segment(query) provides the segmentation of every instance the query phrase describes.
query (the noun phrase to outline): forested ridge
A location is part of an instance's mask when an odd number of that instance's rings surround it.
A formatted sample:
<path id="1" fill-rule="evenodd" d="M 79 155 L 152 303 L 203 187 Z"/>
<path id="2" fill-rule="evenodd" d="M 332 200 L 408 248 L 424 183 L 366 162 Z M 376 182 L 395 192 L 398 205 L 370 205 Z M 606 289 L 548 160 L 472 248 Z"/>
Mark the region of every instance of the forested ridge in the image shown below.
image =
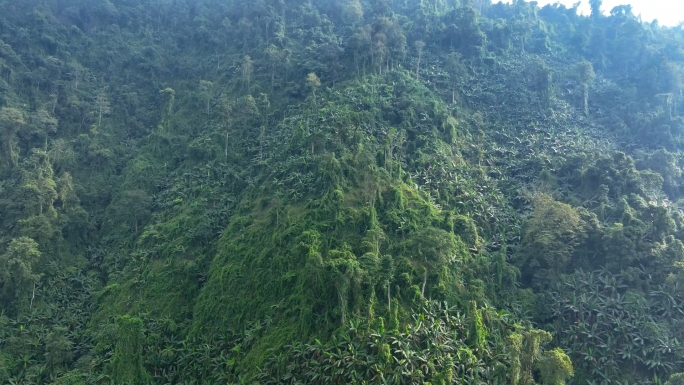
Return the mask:
<path id="1" fill-rule="evenodd" d="M 561 5 L 538 7 L 536 3 L 493 4 L 487 0 L 0 0 L 0 384 L 85 384 L 670 384 L 684 384 L 684 185 L 682 181 L 684 53 L 684 28 L 642 22 L 628 5 L 603 10 L 601 0 L 591 0 L 591 16 Z"/>

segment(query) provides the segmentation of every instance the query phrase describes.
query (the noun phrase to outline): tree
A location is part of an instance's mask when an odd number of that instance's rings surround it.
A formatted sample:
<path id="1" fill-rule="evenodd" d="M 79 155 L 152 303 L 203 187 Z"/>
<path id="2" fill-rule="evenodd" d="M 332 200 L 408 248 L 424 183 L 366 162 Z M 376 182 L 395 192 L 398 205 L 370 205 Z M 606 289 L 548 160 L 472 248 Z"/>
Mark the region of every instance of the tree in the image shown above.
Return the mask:
<path id="1" fill-rule="evenodd" d="M 406 141 L 406 132 L 402 130 L 398 130 L 392 126 L 387 133 L 385 141 L 385 154 L 384 167 L 389 173 L 390 177 L 393 177 L 395 169 L 394 165 L 397 164 L 400 168 L 401 163 L 399 160 L 399 149 L 403 146 Z"/>
<path id="2" fill-rule="evenodd" d="M 390 0 L 370 0 L 371 9 L 373 14 L 379 17 L 385 16 L 389 16 L 392 12 L 390 4 Z"/>
<path id="3" fill-rule="evenodd" d="M 457 52 L 452 52 L 447 56 L 446 65 L 446 69 L 450 77 L 450 81 L 452 94 L 452 104 L 456 104 L 456 89 L 460 88 L 461 85 L 468 76 L 468 69 L 463 60 L 462 55 Z"/>
<path id="4" fill-rule="evenodd" d="M 247 95 L 251 94 L 251 83 L 252 79 L 254 62 L 250 56 L 246 55 L 243 59 L 241 67 L 241 71 L 242 75 L 243 85 L 247 87 Z"/>
<path id="5" fill-rule="evenodd" d="M 230 136 L 232 124 L 234 117 L 233 115 L 235 106 L 235 101 L 229 100 L 226 96 L 222 96 L 219 101 L 218 105 L 221 125 L 224 127 L 225 136 L 224 149 L 224 161 L 228 161 L 228 157 L 230 142 Z"/>
<path id="6" fill-rule="evenodd" d="M 581 218 L 577 211 L 567 204 L 556 201 L 546 194 L 541 194 L 534 199 L 532 214 L 525 224 L 522 240 L 518 254 L 524 268 L 534 270 L 545 269 L 554 274 L 562 273 L 569 265 L 576 246 L 584 239 L 585 223 Z"/>
<path id="7" fill-rule="evenodd" d="M 58 197 L 61 203 L 61 208 L 66 209 L 73 205 L 79 205 L 79 200 L 76 194 L 72 176 L 69 172 L 64 172 L 59 179 Z"/>
<path id="8" fill-rule="evenodd" d="M 371 53 L 371 61 L 373 65 L 378 67 L 380 76 L 382 73 L 383 65 L 386 59 L 388 59 L 389 52 L 387 44 L 387 37 L 385 33 L 381 32 L 377 32 L 372 36 Z"/>
<path id="9" fill-rule="evenodd" d="M 58 120 L 54 117 L 44 108 L 39 108 L 35 113 L 31 115 L 31 123 L 35 128 L 38 132 L 38 133 L 44 137 L 44 150 L 47 151 L 48 149 L 48 139 L 49 135 L 57 132 Z"/>
<path id="10" fill-rule="evenodd" d="M 116 384 L 123 384 L 140 385 L 147 384 L 151 378 L 143 366 L 143 349 L 144 337 L 142 332 L 143 326 L 143 322 L 139 318 L 126 315 L 116 318 L 117 339 L 115 347 L 114 353 L 108 366 L 107 371 Z"/>
<path id="11" fill-rule="evenodd" d="M 346 320 L 348 301 L 348 294 L 355 280 L 358 276 L 360 272 L 359 264 L 355 256 L 349 250 L 331 250 L 328 255 L 329 259 L 325 264 L 330 276 L 331 282 L 334 282 L 338 298 L 340 309 L 341 325 L 345 324 Z"/>
<path id="12" fill-rule="evenodd" d="M 60 326 L 53 329 L 45 338 L 45 347 L 48 367 L 55 373 L 69 362 L 72 360 L 74 354 L 73 349 L 73 343 L 67 336 L 69 331 L 68 328 Z"/>
<path id="13" fill-rule="evenodd" d="M 363 7 L 360 0 L 349 0 L 344 4 L 343 11 L 343 19 L 345 23 L 354 25 L 363 19 L 364 13 Z"/>
<path id="14" fill-rule="evenodd" d="M 488 334 L 484 326 L 481 310 L 477 308 L 477 304 L 476 301 L 469 301 L 470 325 L 468 333 L 468 341 L 471 347 L 481 352 L 485 347 L 486 339 Z"/>
<path id="15" fill-rule="evenodd" d="M 510 362 L 509 371 L 510 385 L 518 385 L 522 374 L 522 362 L 521 358 L 523 351 L 523 335 L 516 333 L 511 333 L 506 339 L 506 345 L 508 352 Z"/>
<path id="16" fill-rule="evenodd" d="M 55 170 L 62 170 L 65 168 L 71 167 L 75 165 L 76 156 L 71 141 L 66 140 L 63 138 L 57 138 L 50 143 L 50 147 L 48 151 L 48 156 Z"/>
<path id="17" fill-rule="evenodd" d="M 470 6 L 465 6 L 458 9 L 456 13 L 457 17 L 453 30 L 456 34 L 456 39 L 458 46 L 465 56 L 473 58 L 480 57 L 483 53 L 486 43 L 487 35 L 481 30 L 476 11 Z"/>
<path id="18" fill-rule="evenodd" d="M 31 308 L 33 303 L 35 292 L 35 285 L 41 277 L 35 270 L 39 263 L 42 255 L 38 249 L 38 245 L 33 239 L 26 237 L 19 237 L 12 240 L 4 254 L 0 254 L 0 266 L 2 269 L 0 272 L 3 284 L 3 296 L 6 303 L 14 304 L 14 311 L 25 306 L 25 302 L 29 302 L 29 308 Z"/>
<path id="19" fill-rule="evenodd" d="M 520 48 L 522 52 L 527 52 L 528 48 L 528 42 L 531 37 L 533 32 L 533 28 L 534 24 L 527 15 L 524 15 L 520 18 L 515 18 L 511 24 L 512 30 L 515 34 L 514 37 L 520 41 Z M 524 2 L 516 2 L 516 4 L 524 4 Z"/>
<path id="20" fill-rule="evenodd" d="M 151 213 L 151 199 L 145 191 L 141 190 L 128 190 L 123 192 L 121 199 L 120 213 L 127 224 L 132 225 L 135 234 L 138 233 L 140 225 L 148 218 Z"/>
<path id="21" fill-rule="evenodd" d="M 54 180 L 54 172 L 52 166 L 49 161 L 48 155 L 44 150 L 33 149 L 30 156 L 26 162 L 25 167 L 22 171 L 22 189 L 24 194 L 22 197 L 25 201 L 25 208 L 31 215 L 41 215 L 46 214 L 51 217 L 57 217 L 52 204 L 58 199 L 57 186 Z"/>
<path id="22" fill-rule="evenodd" d="M 271 68 L 271 92 L 274 89 L 275 83 L 276 70 L 285 66 L 287 66 L 289 60 L 287 57 L 287 52 L 279 50 L 275 45 L 271 44 L 266 49 L 264 52 L 269 63 Z"/>
<path id="23" fill-rule="evenodd" d="M 411 234 L 406 243 L 406 253 L 419 263 L 423 264 L 424 273 L 421 291 L 422 296 L 424 297 L 429 273 L 437 271 L 441 267 L 449 265 L 463 258 L 467 255 L 466 247 L 460 239 L 452 233 L 432 227 L 426 227 Z"/>
<path id="24" fill-rule="evenodd" d="M 649 169 L 661 175 L 663 179 L 665 192 L 669 194 L 671 197 L 675 197 L 680 184 L 681 177 L 683 172 L 678 163 L 679 160 L 675 153 L 671 153 L 664 149 L 660 149 L 652 153 L 646 155 L 636 163 L 640 169 Z M 659 185 L 656 190 L 660 190 Z"/>
<path id="25" fill-rule="evenodd" d="M 168 131 L 172 118 L 175 99 L 175 90 L 169 87 L 168 87 L 160 91 L 161 95 L 166 98 L 164 108 L 162 112 L 161 128 L 166 131 Z"/>
<path id="26" fill-rule="evenodd" d="M 321 86 L 321 82 L 319 78 L 316 74 L 312 72 L 307 75 L 306 83 L 308 88 L 310 88 L 311 91 L 314 104 L 314 108 L 316 108 L 316 89 Z"/>
<path id="27" fill-rule="evenodd" d="M 558 347 L 552 350 L 545 351 L 538 364 L 542 379 L 542 383 L 545 385 L 565 385 L 566 380 L 574 376 L 574 371 L 572 363 L 570 359 L 562 349 Z"/>
<path id="28" fill-rule="evenodd" d="M 98 127 L 101 127 L 101 123 L 102 117 L 108 115 L 111 111 L 110 103 L 108 98 L 103 90 L 96 95 L 95 102 L 94 102 L 96 110 L 95 112 L 98 117 Z"/>
<path id="29" fill-rule="evenodd" d="M 407 46 L 406 39 L 402 26 L 398 21 L 387 18 L 379 18 L 374 24 L 374 29 L 376 34 L 380 34 L 384 40 L 387 52 L 385 60 L 385 65 L 388 70 L 393 70 L 395 67 L 395 63 L 400 63 L 405 58 Z"/>
<path id="30" fill-rule="evenodd" d="M 681 93 L 682 84 L 684 83 L 684 68 L 679 64 L 671 62 L 666 62 L 660 72 L 662 87 L 664 91 L 672 95 L 670 104 L 672 107 L 670 110 L 670 116 L 677 116 L 678 112 L 677 110 L 679 97 Z"/>
<path id="31" fill-rule="evenodd" d="M 684 373 L 676 373 L 672 375 L 671 375 L 667 382 L 666 381 L 665 385 L 684 385 Z"/>
<path id="32" fill-rule="evenodd" d="M 542 106 L 547 108 L 550 106 L 552 90 L 552 74 L 551 70 L 544 60 L 538 58 L 531 62 L 529 70 L 530 74 L 530 82 L 534 90 L 539 96 Z"/>
<path id="33" fill-rule="evenodd" d="M 262 161 L 264 160 L 264 150 L 266 143 L 266 130 L 268 126 L 268 121 L 269 113 L 271 105 L 267 94 L 261 93 L 258 100 L 256 100 L 257 104 L 257 109 L 261 116 L 261 120 L 259 124 L 259 160 Z"/>
<path id="34" fill-rule="evenodd" d="M 506 349 L 510 358 L 509 376 L 511 385 L 535 385 L 533 374 L 535 368 L 541 368 L 539 363 L 545 359 L 543 352 L 543 346 L 552 340 L 552 336 L 549 332 L 542 330 L 533 329 L 529 330 L 520 330 L 508 335 L 506 339 Z M 518 329 L 522 329 L 521 325 L 516 325 Z"/>
<path id="35" fill-rule="evenodd" d="M 357 28 L 356 32 L 349 37 L 347 47 L 351 51 L 357 71 L 357 75 L 361 76 L 361 69 L 365 69 L 368 62 L 369 55 L 372 63 L 373 52 L 372 37 L 372 29 L 370 25 L 365 25 L 365 26 Z"/>
<path id="36" fill-rule="evenodd" d="M 25 117 L 25 113 L 19 109 L 11 107 L 2 107 L 0 110 L 0 125 L 2 137 L 1 138 L 4 145 L 3 151 L 5 160 L 14 167 L 18 162 L 20 150 L 18 146 L 18 140 L 15 134 L 20 130 L 18 129 L 26 124 Z"/>
<path id="37" fill-rule="evenodd" d="M 201 97 L 205 100 L 206 106 L 206 113 L 209 114 L 210 112 L 211 102 L 213 98 L 213 83 L 209 81 L 205 80 L 200 80 L 200 91 Z"/>
<path id="38" fill-rule="evenodd" d="M 419 40 L 414 43 L 418 56 L 418 57 L 416 68 L 416 78 L 419 79 L 420 71 L 420 67 L 424 46 L 425 48 L 425 44 L 423 41 Z"/>
<path id="39" fill-rule="evenodd" d="M 588 100 L 589 102 L 589 88 L 595 77 L 595 74 L 591 62 L 584 60 L 578 64 L 577 69 L 580 84 L 582 91 L 582 102 L 583 112 L 585 116 L 589 116 Z"/>
<path id="40" fill-rule="evenodd" d="M 380 273 L 383 278 L 383 283 L 385 287 L 387 292 L 388 309 L 391 313 L 391 283 L 393 279 L 395 270 L 394 261 L 391 255 L 383 255 L 380 261 Z"/>

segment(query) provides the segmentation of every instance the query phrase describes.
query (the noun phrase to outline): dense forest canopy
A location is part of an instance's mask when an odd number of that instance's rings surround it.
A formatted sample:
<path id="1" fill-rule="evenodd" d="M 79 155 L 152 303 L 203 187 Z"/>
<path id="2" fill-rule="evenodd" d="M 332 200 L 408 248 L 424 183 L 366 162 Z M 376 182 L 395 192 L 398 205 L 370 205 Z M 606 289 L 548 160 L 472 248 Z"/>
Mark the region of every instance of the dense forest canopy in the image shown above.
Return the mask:
<path id="1" fill-rule="evenodd" d="M 684 378 L 684 185 L 682 177 L 684 142 L 684 28 L 642 22 L 627 4 L 605 11 L 600 0 L 591 0 L 591 15 L 579 16 L 575 6 L 481 0 L 0 0 L 0 384 L 89 384 L 683 384 Z"/>

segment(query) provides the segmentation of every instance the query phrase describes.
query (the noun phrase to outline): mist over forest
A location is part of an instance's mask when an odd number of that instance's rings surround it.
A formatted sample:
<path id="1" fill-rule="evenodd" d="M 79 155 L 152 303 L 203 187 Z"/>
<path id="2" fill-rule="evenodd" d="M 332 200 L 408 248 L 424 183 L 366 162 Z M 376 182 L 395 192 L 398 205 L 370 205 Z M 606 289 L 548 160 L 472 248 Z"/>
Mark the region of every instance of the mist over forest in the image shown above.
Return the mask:
<path id="1" fill-rule="evenodd" d="M 515 0 L 510 4 L 469 0 L 0 0 L 0 383 L 57 385 L 255 384 L 684 385 L 684 101 L 684 28 L 642 22 L 627 4 L 606 10 L 601 0 L 590 0 L 591 15 L 578 15 L 578 8 Z"/>

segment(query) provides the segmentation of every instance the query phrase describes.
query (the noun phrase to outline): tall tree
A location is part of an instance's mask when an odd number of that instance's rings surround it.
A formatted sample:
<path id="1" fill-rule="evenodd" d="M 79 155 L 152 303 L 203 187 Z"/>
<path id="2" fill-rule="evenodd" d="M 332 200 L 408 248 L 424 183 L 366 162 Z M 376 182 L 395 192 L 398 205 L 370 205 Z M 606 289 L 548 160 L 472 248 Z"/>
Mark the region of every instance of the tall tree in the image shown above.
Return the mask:
<path id="1" fill-rule="evenodd" d="M 33 149 L 25 163 L 25 167 L 22 171 L 22 188 L 26 204 L 25 209 L 32 215 L 40 215 L 47 214 L 51 217 L 55 217 L 53 204 L 58 197 L 56 183 L 54 179 L 54 172 L 48 157 L 48 153 L 42 150 Z"/>
<path id="2" fill-rule="evenodd" d="M 224 161 L 227 162 L 229 153 L 230 141 L 230 136 L 233 122 L 234 118 L 235 101 L 229 100 L 226 96 L 222 96 L 219 101 L 218 106 L 219 113 L 220 117 L 220 123 L 223 127 L 225 135 L 224 138 L 225 139 L 224 146 Z"/>
<path id="3" fill-rule="evenodd" d="M 664 64 L 662 70 L 660 71 L 662 86 L 664 91 L 672 94 L 672 109 L 671 113 L 674 117 L 678 115 L 678 102 L 680 97 L 682 86 L 684 83 L 684 67 L 680 64 L 670 61 L 665 63 Z"/>
<path id="4" fill-rule="evenodd" d="M 423 52 L 424 46 L 425 48 L 425 43 L 421 40 L 417 40 L 414 44 L 418 57 L 416 65 L 416 73 L 415 75 L 418 80 L 420 76 L 420 68 Z"/>
<path id="5" fill-rule="evenodd" d="M 142 320 L 138 318 L 125 315 L 116 318 L 117 339 L 113 356 L 107 368 L 108 373 L 114 382 L 120 384 L 143 385 L 148 383 L 151 379 L 143 365 L 143 347 L 144 341 Z"/>
<path id="6" fill-rule="evenodd" d="M 353 25 L 359 22 L 363 19 L 364 13 L 363 7 L 360 0 L 349 0 L 344 4 L 343 11 L 343 18 L 346 23 Z"/>
<path id="7" fill-rule="evenodd" d="M 174 107 L 175 99 L 175 90 L 169 87 L 168 87 L 158 92 L 166 99 L 165 102 L 164 108 L 162 111 L 162 117 L 160 126 L 164 131 L 168 131 L 172 120 L 173 111 Z"/>
<path id="8" fill-rule="evenodd" d="M 2 107 L 0 110 L 0 127 L 2 136 L 3 150 L 3 157 L 8 164 L 13 166 L 16 165 L 19 159 L 20 151 L 18 144 L 18 139 L 16 135 L 20 128 L 26 124 L 25 113 L 20 109 L 9 107 Z"/>
<path id="9" fill-rule="evenodd" d="M 316 108 L 316 89 L 321 86 L 321 82 L 319 78 L 316 74 L 312 72 L 307 75 L 306 83 L 307 87 L 311 90 L 313 102 L 314 104 L 314 108 Z"/>
<path id="10" fill-rule="evenodd" d="M 213 99 L 213 82 L 205 80 L 200 80 L 200 94 L 205 103 L 206 112 L 208 115 L 211 111 L 211 102 Z"/>
<path id="11" fill-rule="evenodd" d="M 36 270 L 41 257 L 41 253 L 38 249 L 38 245 L 33 239 L 26 237 L 19 237 L 12 240 L 4 253 L 0 255 L 0 272 L 2 279 L 3 297 L 5 304 L 10 304 L 9 309 L 11 313 L 25 307 L 32 307 L 33 302 L 35 295 L 35 284 L 39 281 L 40 275 Z"/>
<path id="12" fill-rule="evenodd" d="M 39 137 L 42 136 L 44 140 L 44 150 L 47 151 L 48 149 L 48 143 L 49 135 L 53 134 L 57 132 L 58 121 L 55 117 L 50 114 L 46 108 L 42 107 L 37 110 L 30 116 L 31 124 Z"/>
<path id="13" fill-rule="evenodd" d="M 247 94 L 251 96 L 251 84 L 252 80 L 253 70 L 254 63 L 252 59 L 248 54 L 242 59 L 241 69 L 243 84 L 247 89 Z"/>
<path id="14" fill-rule="evenodd" d="M 96 96 L 94 104 L 95 106 L 95 113 L 98 118 L 98 127 L 101 127 L 102 117 L 108 115 L 111 111 L 110 103 L 106 93 L 102 89 Z"/>
<path id="15" fill-rule="evenodd" d="M 268 61 L 271 71 L 271 92 L 273 91 L 275 84 L 276 71 L 287 64 L 282 62 L 285 60 L 285 53 L 277 48 L 273 43 L 266 48 L 264 52 Z"/>
<path id="16" fill-rule="evenodd" d="M 589 89 L 595 77 L 595 75 L 592 64 L 588 61 L 584 60 L 578 64 L 577 69 L 580 84 L 582 91 L 582 106 L 584 115 L 587 116 L 589 115 L 589 109 L 588 105 L 589 97 Z"/>

